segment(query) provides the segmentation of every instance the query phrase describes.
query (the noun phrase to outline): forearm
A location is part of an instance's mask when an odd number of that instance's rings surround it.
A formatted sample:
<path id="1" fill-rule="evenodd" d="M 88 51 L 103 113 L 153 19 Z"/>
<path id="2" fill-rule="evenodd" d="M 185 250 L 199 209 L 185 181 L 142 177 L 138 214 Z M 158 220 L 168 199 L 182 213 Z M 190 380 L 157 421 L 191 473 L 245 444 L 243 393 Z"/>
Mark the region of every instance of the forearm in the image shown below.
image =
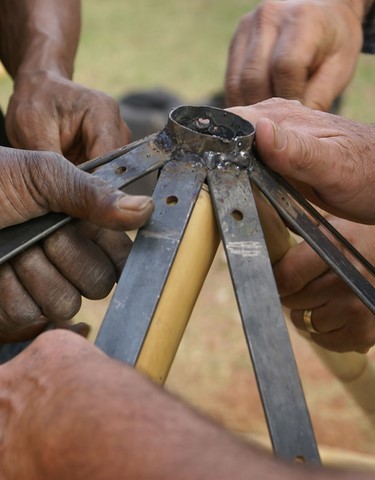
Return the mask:
<path id="1" fill-rule="evenodd" d="M 1 15 L 0 20 L 0 52 L 1 60 L 11 76 L 15 78 L 18 74 L 43 70 L 58 73 L 67 78 L 72 78 L 74 59 L 78 43 L 80 28 L 80 0 L 16 0 L 0 0 Z"/>
<path id="2" fill-rule="evenodd" d="M 0 467 L 0 476 L 5 479 L 34 480 L 88 479 L 93 480 L 115 479 L 212 480 L 255 480 L 370 480 L 373 476 L 349 473 L 338 473 L 324 469 L 288 464 L 240 441 L 169 395 L 136 372 L 118 361 L 112 360 L 79 336 L 60 329 L 40 335 L 23 353 L 0 368 L 0 385 L 4 401 L 0 406 L 0 413 L 5 419 Z"/>

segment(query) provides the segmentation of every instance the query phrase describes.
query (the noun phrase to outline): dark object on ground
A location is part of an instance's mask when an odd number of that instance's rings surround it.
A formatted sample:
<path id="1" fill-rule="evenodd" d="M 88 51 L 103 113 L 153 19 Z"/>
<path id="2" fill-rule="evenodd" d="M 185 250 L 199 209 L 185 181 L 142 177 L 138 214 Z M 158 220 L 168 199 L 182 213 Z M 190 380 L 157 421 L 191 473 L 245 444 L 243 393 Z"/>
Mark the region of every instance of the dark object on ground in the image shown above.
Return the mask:
<path id="1" fill-rule="evenodd" d="M 182 99 L 177 96 L 162 89 L 153 89 L 149 90 L 134 92 L 128 94 L 119 100 L 120 112 L 122 117 L 126 122 L 132 132 L 132 139 L 133 141 L 153 133 L 163 128 L 166 122 L 170 111 L 183 103 Z"/>

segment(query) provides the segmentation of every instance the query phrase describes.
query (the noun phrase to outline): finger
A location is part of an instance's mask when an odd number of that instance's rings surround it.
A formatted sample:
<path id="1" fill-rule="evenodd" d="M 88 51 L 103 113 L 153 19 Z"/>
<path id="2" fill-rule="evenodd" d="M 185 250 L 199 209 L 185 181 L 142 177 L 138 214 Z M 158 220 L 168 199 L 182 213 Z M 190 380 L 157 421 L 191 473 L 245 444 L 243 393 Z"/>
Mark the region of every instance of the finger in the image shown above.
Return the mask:
<path id="1" fill-rule="evenodd" d="M 292 310 L 290 314 L 290 318 L 296 328 L 304 332 L 310 333 L 313 335 L 319 335 L 337 330 L 345 326 L 346 322 L 343 318 L 338 315 L 340 308 L 338 305 L 338 310 L 335 311 L 333 319 L 327 314 L 332 311 L 325 304 L 318 307 L 310 306 L 303 310 Z M 308 326 L 305 322 L 304 316 L 308 310 L 312 311 L 310 319 L 310 327 L 318 333 L 311 333 L 311 332 Z"/>
<path id="2" fill-rule="evenodd" d="M 89 324 L 82 322 L 78 322 L 80 323 L 72 324 L 63 324 L 58 328 L 68 329 L 68 330 L 77 334 L 83 337 L 83 338 L 87 338 L 90 332 L 91 328 Z"/>
<path id="3" fill-rule="evenodd" d="M 312 281 L 327 271 L 328 267 L 326 263 L 314 251 L 306 242 L 302 242 L 289 249 L 279 262 L 273 266 L 273 270 L 279 293 L 281 297 L 287 297 L 293 295 L 302 290 Z"/>
<path id="4" fill-rule="evenodd" d="M 310 281 L 305 287 L 293 294 L 282 298 L 282 304 L 291 309 L 305 309 L 307 304 L 311 308 L 315 308 L 325 304 L 331 301 L 335 301 L 346 295 L 350 296 L 353 295 L 351 289 L 343 282 L 337 276 L 334 272 L 327 270 L 324 274 Z"/>
<path id="5" fill-rule="evenodd" d="M 309 309 L 315 309 L 332 302 L 340 302 L 343 297 L 355 298 L 355 296 L 347 285 L 346 285 L 337 277 L 335 273 L 328 271 L 327 273 L 309 283 L 307 286 L 297 293 L 288 297 L 283 297 L 282 302 L 284 306 L 293 310 L 302 310 L 307 309 L 307 304 Z M 331 319 L 329 320 L 332 330 L 341 326 L 342 318 L 337 316 L 338 322 L 338 327 L 335 323 L 335 320 Z"/>
<path id="6" fill-rule="evenodd" d="M 91 223 L 83 221 L 75 223 L 77 230 L 98 245 L 111 261 L 116 271 L 116 279 L 118 279 L 122 271 L 133 244 L 132 240 L 130 239 L 128 235 L 122 232 L 101 228 Z"/>
<path id="7" fill-rule="evenodd" d="M 228 60 L 225 78 L 226 92 L 226 104 L 229 106 L 242 105 L 246 104 L 242 96 L 241 85 L 241 72 L 246 54 L 246 50 L 249 43 L 250 25 L 252 17 L 252 13 L 249 13 L 242 18 L 238 27 L 232 39 L 229 50 Z"/>
<path id="8" fill-rule="evenodd" d="M 277 12 L 264 12 L 260 10 L 255 13 L 251 26 L 246 56 L 244 59 L 241 75 L 241 87 L 242 97 L 244 101 L 243 104 L 253 104 L 272 97 L 271 68 L 271 63 L 274 47 L 278 40 L 278 26 Z"/>
<path id="9" fill-rule="evenodd" d="M 309 79 L 309 75 L 312 70 L 317 47 L 316 25 L 312 25 L 299 22 L 299 17 L 288 20 L 281 30 L 279 38 L 275 45 L 271 62 L 270 70 L 272 79 L 272 95 L 288 99 L 294 99 L 304 102 L 305 94 Z"/>
<path id="10" fill-rule="evenodd" d="M 258 120 L 256 138 L 258 151 L 262 159 L 271 168 L 279 173 L 296 181 L 305 184 L 313 188 L 307 197 L 316 204 L 324 208 L 331 206 L 331 210 L 337 211 L 337 205 L 349 199 L 351 194 L 345 188 L 345 184 L 349 188 L 352 184 L 353 165 L 351 161 L 342 162 L 342 158 L 333 147 L 334 141 L 326 141 L 304 132 L 287 129 L 276 125 L 267 118 Z M 335 202 L 332 206 L 330 198 Z M 304 193 L 308 193 L 308 189 Z"/>
<path id="11" fill-rule="evenodd" d="M 332 351 L 341 352 L 356 351 L 361 353 L 365 352 L 375 344 L 375 328 L 373 315 L 367 310 L 367 313 L 358 314 L 359 312 L 355 306 L 351 309 L 355 316 L 342 327 L 336 330 L 322 334 L 316 335 L 311 335 L 312 340 L 322 347 Z M 327 315 L 334 313 L 332 311 L 327 309 Z M 347 308 L 351 308 L 347 304 Z"/>
<path id="12" fill-rule="evenodd" d="M 63 157 L 45 152 L 28 152 L 24 159 L 18 159 L 20 174 L 16 172 L 8 165 L 8 173 L 9 181 L 4 185 L 4 190 L 13 195 L 14 208 L 7 210 L 7 225 L 20 221 L 17 210 L 22 210 L 24 216 L 21 221 L 40 215 L 48 211 L 64 212 L 74 217 L 86 219 L 108 228 L 119 229 L 137 229 L 145 223 L 153 210 L 152 198 L 143 196 L 130 196 L 112 188 L 109 184 L 76 168 Z M 13 191 L 12 186 L 15 180 L 20 184 L 17 193 Z M 20 198 L 18 193 L 26 191 L 25 198 Z M 25 155 L 21 151 L 18 155 Z M 9 190 L 9 182 L 12 188 Z"/>
<path id="13" fill-rule="evenodd" d="M 367 353 L 370 348 L 374 346 L 374 340 L 368 344 L 368 341 L 366 337 L 366 332 L 362 335 L 356 335 L 356 337 L 351 336 L 347 329 L 345 328 L 339 330 L 322 335 L 312 336 L 312 340 L 321 347 L 327 350 L 333 351 L 338 353 L 353 352 L 363 353 Z"/>
<path id="14" fill-rule="evenodd" d="M 72 285 L 85 297 L 91 299 L 100 299 L 106 297 L 110 292 L 116 280 L 116 271 L 110 259 L 102 249 L 90 240 L 82 235 L 72 224 L 47 238 L 43 243 L 44 253 L 54 266 L 68 282 Z"/>
<path id="15" fill-rule="evenodd" d="M 66 280 L 56 268 L 49 261 L 40 247 L 36 246 L 31 248 L 12 259 L 11 263 L 21 283 L 28 292 L 45 317 L 52 321 L 64 321 L 69 320 L 78 312 L 81 305 L 81 297 L 80 293 L 70 282 Z"/>
<path id="16" fill-rule="evenodd" d="M 62 148 L 60 138 L 59 122 L 56 120 L 54 111 L 45 111 L 47 109 L 33 108 L 33 104 L 25 106 L 25 102 L 13 102 L 11 98 L 7 113 L 6 120 L 7 133 L 12 146 L 16 148 L 44 151 L 52 151 L 58 153 L 62 153 Z"/>
<path id="17" fill-rule="evenodd" d="M 111 98 L 103 94 L 97 100 L 86 113 L 82 122 L 82 135 L 86 159 L 94 158 L 129 143 L 131 136 L 130 130 L 120 116 L 120 112 L 118 104 Z"/>
<path id="18" fill-rule="evenodd" d="M 16 342 L 27 340 L 34 337 L 39 333 L 44 330 L 47 325 L 47 321 L 43 316 L 40 308 L 34 301 L 22 284 L 10 264 L 3 264 L 0 268 L 0 343 Z"/>
<path id="19" fill-rule="evenodd" d="M 355 330 L 356 326 L 360 335 L 369 328 L 375 330 L 375 326 L 374 317 L 365 305 L 353 294 L 333 297 L 326 304 L 316 307 L 307 303 L 305 309 L 303 310 L 292 310 L 290 316 L 293 323 L 298 329 L 306 331 L 306 325 L 303 318 L 304 311 L 305 310 L 312 310 L 311 321 L 313 326 L 320 334 L 333 332 L 345 328 L 353 329 L 352 335 L 356 336 Z"/>
<path id="20" fill-rule="evenodd" d="M 347 57 L 344 59 L 337 55 L 326 60 L 313 74 L 310 78 L 305 90 L 304 104 L 314 109 L 328 111 L 336 97 L 341 94 L 349 83 L 355 72 L 355 63 L 348 64 Z"/>
<path id="21" fill-rule="evenodd" d="M 312 110 L 306 108 L 298 101 L 294 101 L 277 98 L 271 98 L 252 106 L 243 106 L 228 108 L 229 111 L 242 117 L 257 126 L 258 122 L 266 117 L 279 125 L 286 126 L 292 123 L 292 126 L 298 126 L 299 129 L 306 132 L 310 132 L 313 127 L 318 123 L 315 118 L 315 125 L 307 124 L 306 120 Z M 326 129 L 321 128 L 322 134 L 326 133 Z"/>

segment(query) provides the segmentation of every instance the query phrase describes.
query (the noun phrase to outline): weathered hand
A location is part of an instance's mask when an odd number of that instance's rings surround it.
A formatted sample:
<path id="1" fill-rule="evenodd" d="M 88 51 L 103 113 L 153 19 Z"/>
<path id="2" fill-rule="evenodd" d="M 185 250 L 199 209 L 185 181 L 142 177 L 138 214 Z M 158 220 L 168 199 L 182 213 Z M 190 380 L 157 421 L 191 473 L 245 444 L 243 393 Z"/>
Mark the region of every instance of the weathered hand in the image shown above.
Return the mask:
<path id="1" fill-rule="evenodd" d="M 365 352 L 375 344 L 375 317 L 350 289 L 324 262 L 306 243 L 302 242 L 290 249 L 285 255 L 274 267 L 274 272 L 282 302 L 287 307 L 291 309 L 291 319 L 297 328 L 306 333 L 306 327 L 303 320 L 303 314 L 305 310 L 312 310 L 311 322 L 318 334 L 310 334 L 313 341 L 325 348 L 338 352 L 353 351 Z M 362 225 L 333 217 L 326 218 L 371 262 L 375 262 L 374 241 L 375 226 Z M 365 269 L 358 267 L 363 274 L 371 281 L 371 277 Z"/>
<path id="2" fill-rule="evenodd" d="M 20 73 L 15 77 L 14 92 L 10 100 L 6 116 L 6 126 L 8 137 L 14 147 L 32 150 L 43 150 L 61 153 L 73 163 L 78 164 L 126 144 L 130 138 L 130 132 L 120 116 L 118 104 L 110 97 L 100 92 L 86 88 L 70 80 L 51 72 L 38 71 Z"/>
<path id="3" fill-rule="evenodd" d="M 375 126 L 362 124 L 334 115 L 317 111 L 303 106 L 299 102 L 280 99 L 271 99 L 250 107 L 234 107 L 231 111 L 256 124 L 256 146 L 261 159 L 271 168 L 289 179 L 311 201 L 326 211 L 361 223 L 375 223 L 375 171 L 372 154 L 375 150 Z"/>
<path id="4" fill-rule="evenodd" d="M 344 89 L 352 78 L 362 44 L 362 27 L 363 1 L 323 0 L 291 0 L 283 1 L 265 0 L 253 11 L 243 17 L 233 38 L 230 49 L 226 77 L 227 106 L 252 104 L 274 96 L 299 100 L 307 106 L 323 110 L 328 110 L 333 101 Z"/>
<path id="5" fill-rule="evenodd" d="M 278 464 L 261 450 L 250 447 L 172 397 L 125 364 L 109 358 L 78 335 L 62 330 L 55 330 L 41 335 L 18 356 L 0 367 L 0 431 L 2 442 L 0 453 L 0 477 L 5 480 L 84 480 L 133 479 L 226 480 L 231 477 L 239 480 L 265 478 L 300 479 L 311 478 L 310 473 L 305 477 L 299 472 L 293 477 L 293 469 L 283 463 Z"/>
<path id="6" fill-rule="evenodd" d="M 97 349 L 78 335 L 61 330 L 41 334 L 23 353 L 0 367 L 0 380 L 3 398 L 7 397 L 7 406 L 0 409 L 0 431 L 5 442 L 0 455 L 0 475 L 2 479 L 54 480 L 86 478 L 116 478 L 103 476 L 103 470 L 111 471 L 111 464 L 107 463 L 106 447 L 112 445 L 111 438 L 118 439 L 115 432 L 118 419 L 116 415 L 120 402 L 116 390 L 120 390 L 117 385 L 123 382 L 114 381 L 114 375 L 118 378 L 127 367 L 110 359 Z M 119 454 L 117 447 L 113 451 L 113 455 Z M 99 436 L 97 429 L 101 424 Z"/>
<path id="7" fill-rule="evenodd" d="M 46 326 L 47 318 L 57 324 L 72 318 L 81 305 L 81 294 L 92 299 L 102 298 L 109 293 L 128 254 L 131 242 L 122 231 L 112 231 L 108 229 L 132 229 L 141 226 L 147 219 L 152 210 L 152 201 L 147 197 L 131 197 L 113 189 L 105 183 L 78 170 L 66 160 L 56 154 L 44 152 L 29 152 L 2 148 L 0 162 L 2 174 L 0 181 L 0 228 L 21 222 L 49 211 L 64 211 L 74 217 L 85 218 L 93 223 L 74 223 L 45 240 L 42 245 L 31 248 L 0 268 L 0 342 L 22 340 L 33 337 Z"/>
<path id="8" fill-rule="evenodd" d="M 115 281 L 119 263 L 123 264 L 130 248 L 130 241 L 123 232 L 103 231 L 98 227 L 86 226 L 90 231 L 90 238 L 86 239 L 81 227 L 79 233 L 75 224 L 52 236 L 41 246 L 30 249 L 0 269 L 0 284 L 5 286 L 0 315 L 0 342 L 20 340 L 35 336 L 50 321 L 58 324 L 72 318 L 81 306 L 81 294 L 92 299 L 102 298 L 108 294 Z M 51 71 L 33 70 L 20 72 L 15 76 L 14 91 L 10 101 L 6 117 L 7 132 L 13 146 L 25 149 L 53 151 L 63 153 L 72 162 L 77 164 L 123 145 L 129 141 L 129 131 L 120 117 L 117 103 L 105 94 L 85 88 Z"/>

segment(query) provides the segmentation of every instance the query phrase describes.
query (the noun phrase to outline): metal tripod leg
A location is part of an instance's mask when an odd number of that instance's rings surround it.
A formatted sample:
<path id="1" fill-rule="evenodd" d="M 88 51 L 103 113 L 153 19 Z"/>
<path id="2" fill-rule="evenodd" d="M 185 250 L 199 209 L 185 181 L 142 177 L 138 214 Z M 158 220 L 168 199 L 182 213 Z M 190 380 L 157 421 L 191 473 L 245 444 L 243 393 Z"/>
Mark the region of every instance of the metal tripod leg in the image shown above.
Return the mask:
<path id="1" fill-rule="evenodd" d="M 299 458 L 311 463 L 319 463 L 319 456 L 310 420 L 281 307 L 260 222 L 246 171 L 239 172 L 214 170 L 208 173 L 208 181 L 227 257 L 232 280 L 257 381 L 274 451 L 278 456 L 291 460 Z"/>
<path id="2" fill-rule="evenodd" d="M 109 355 L 131 365 L 135 365 L 139 356 L 156 308 L 172 265 L 192 210 L 206 175 L 204 168 L 198 166 L 193 168 L 188 164 L 180 162 L 172 161 L 163 169 L 154 193 L 155 211 L 149 224 L 140 231 L 128 259 L 96 340 L 96 345 Z"/>

